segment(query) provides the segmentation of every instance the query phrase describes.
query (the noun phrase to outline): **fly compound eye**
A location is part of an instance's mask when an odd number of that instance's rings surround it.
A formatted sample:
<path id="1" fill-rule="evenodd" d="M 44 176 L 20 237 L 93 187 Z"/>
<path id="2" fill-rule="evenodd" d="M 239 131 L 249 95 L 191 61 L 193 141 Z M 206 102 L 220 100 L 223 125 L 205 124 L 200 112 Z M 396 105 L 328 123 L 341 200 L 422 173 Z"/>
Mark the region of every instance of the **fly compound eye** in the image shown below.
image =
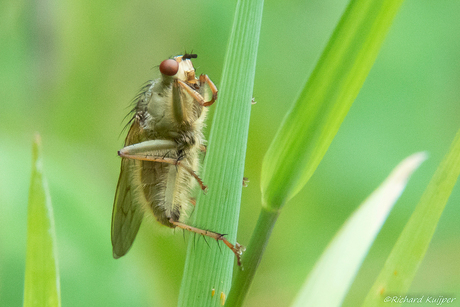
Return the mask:
<path id="1" fill-rule="evenodd" d="M 172 59 L 169 59 L 165 60 L 161 63 L 159 68 L 161 73 L 165 75 L 172 76 L 174 76 L 177 72 L 179 68 L 179 63 Z"/>

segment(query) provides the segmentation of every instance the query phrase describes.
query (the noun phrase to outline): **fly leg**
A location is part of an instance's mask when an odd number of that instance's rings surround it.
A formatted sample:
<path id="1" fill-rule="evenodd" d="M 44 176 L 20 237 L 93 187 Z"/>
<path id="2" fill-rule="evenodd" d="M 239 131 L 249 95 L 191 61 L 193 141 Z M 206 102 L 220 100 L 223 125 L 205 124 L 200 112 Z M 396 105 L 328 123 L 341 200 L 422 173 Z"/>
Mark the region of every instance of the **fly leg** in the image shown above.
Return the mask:
<path id="1" fill-rule="evenodd" d="M 187 91 L 187 93 L 191 96 L 201 105 L 206 107 L 212 105 L 217 99 L 217 95 L 218 91 L 217 88 L 207 75 L 200 75 L 200 84 L 206 83 L 209 87 L 212 93 L 212 95 L 211 100 L 207 101 L 205 101 L 202 95 L 183 81 L 178 79 L 177 81 L 180 86 Z"/>
<path id="2" fill-rule="evenodd" d="M 213 104 L 217 98 L 218 89 L 217 88 L 210 78 L 205 74 L 201 74 L 199 78 L 200 82 L 200 84 L 206 83 L 209 87 L 212 93 L 212 97 L 211 100 L 205 103 L 204 106 L 208 106 Z"/>
<path id="3" fill-rule="evenodd" d="M 160 150 L 177 149 L 177 145 L 174 141 L 166 140 L 151 140 L 127 146 L 118 151 L 118 155 L 123 158 L 131 159 L 135 160 L 148 161 L 156 162 L 165 163 L 178 166 L 183 168 L 195 178 L 203 191 L 206 191 L 207 187 L 203 182 L 199 176 L 194 172 L 192 168 L 185 164 L 181 161 L 177 159 L 164 157 L 158 157 L 152 156 L 152 152 Z"/>
<path id="4" fill-rule="evenodd" d="M 193 232 L 205 236 L 207 236 L 216 240 L 217 241 L 221 240 L 226 246 L 230 248 L 235 255 L 236 256 L 238 265 L 241 266 L 241 256 L 244 251 L 245 251 L 245 247 L 236 242 L 235 245 L 234 245 L 227 240 L 224 236 L 224 234 L 222 234 L 206 230 L 204 230 L 191 226 L 185 224 L 180 222 L 175 221 L 172 219 L 170 219 L 169 222 L 179 228 Z"/>

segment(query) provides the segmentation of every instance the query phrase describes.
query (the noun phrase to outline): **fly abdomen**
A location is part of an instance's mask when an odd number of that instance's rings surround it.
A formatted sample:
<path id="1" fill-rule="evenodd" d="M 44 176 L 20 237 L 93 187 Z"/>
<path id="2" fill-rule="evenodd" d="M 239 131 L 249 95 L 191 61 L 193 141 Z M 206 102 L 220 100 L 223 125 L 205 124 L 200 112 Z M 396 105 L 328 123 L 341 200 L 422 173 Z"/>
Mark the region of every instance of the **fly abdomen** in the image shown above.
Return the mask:
<path id="1" fill-rule="evenodd" d="M 143 192 L 147 203 L 147 210 L 151 212 L 159 222 L 168 227 L 174 228 L 175 226 L 170 223 L 170 219 L 175 221 L 179 221 L 182 213 L 182 206 L 181 202 L 184 197 L 181 195 L 189 193 L 189 184 L 184 185 L 184 182 L 190 182 L 190 176 L 174 165 L 156 162 L 152 162 L 144 161 L 145 164 L 142 173 Z"/>

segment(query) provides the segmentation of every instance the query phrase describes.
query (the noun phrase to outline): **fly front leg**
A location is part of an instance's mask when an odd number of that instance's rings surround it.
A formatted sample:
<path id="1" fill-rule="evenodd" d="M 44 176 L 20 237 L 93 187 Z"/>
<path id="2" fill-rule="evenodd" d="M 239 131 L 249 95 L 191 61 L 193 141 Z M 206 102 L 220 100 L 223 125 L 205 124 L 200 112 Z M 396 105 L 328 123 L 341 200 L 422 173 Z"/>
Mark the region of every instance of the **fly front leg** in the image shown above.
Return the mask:
<path id="1" fill-rule="evenodd" d="M 200 84 L 202 84 L 206 83 L 210 87 L 212 94 L 211 100 L 207 101 L 206 101 L 200 93 L 191 87 L 186 83 L 183 81 L 178 79 L 177 81 L 180 86 L 187 91 L 187 93 L 191 96 L 201 105 L 206 107 L 212 105 L 215 101 L 217 99 L 217 95 L 218 91 L 217 88 L 207 75 L 200 75 Z"/>
<path id="2" fill-rule="evenodd" d="M 185 117 L 183 111 L 183 106 L 182 104 L 180 83 L 178 82 L 174 82 L 172 88 L 172 104 L 173 108 L 172 108 L 175 121 L 179 124 L 183 123 L 185 119 Z"/>
<path id="3" fill-rule="evenodd" d="M 123 158 L 131 159 L 135 160 L 156 162 L 165 163 L 178 166 L 183 168 L 195 178 L 203 191 L 206 191 L 207 187 L 203 182 L 199 176 L 187 165 L 183 163 L 178 159 L 162 157 L 156 157 L 152 156 L 152 152 L 163 150 L 177 150 L 177 145 L 174 141 L 168 140 L 150 140 L 139 143 L 127 146 L 118 151 L 118 155 Z"/>
<path id="4" fill-rule="evenodd" d="M 206 105 L 203 106 L 208 106 L 213 104 L 217 98 L 218 89 L 217 88 L 210 78 L 205 74 L 201 74 L 199 78 L 201 86 L 204 83 L 206 83 L 209 87 L 212 93 L 212 97 L 211 100 L 204 104 Z"/>
<path id="5" fill-rule="evenodd" d="M 223 241 L 225 245 L 229 247 L 235 255 L 236 256 L 238 265 L 241 266 L 241 256 L 244 251 L 245 251 L 245 247 L 236 242 L 235 245 L 234 245 L 227 240 L 224 236 L 224 234 L 222 234 L 206 230 L 204 230 L 191 226 L 185 224 L 180 222 L 175 221 L 172 219 L 170 219 L 169 222 L 179 228 L 193 232 L 205 236 L 207 236 L 216 240 L 217 241 L 221 240 L 222 241 Z"/>

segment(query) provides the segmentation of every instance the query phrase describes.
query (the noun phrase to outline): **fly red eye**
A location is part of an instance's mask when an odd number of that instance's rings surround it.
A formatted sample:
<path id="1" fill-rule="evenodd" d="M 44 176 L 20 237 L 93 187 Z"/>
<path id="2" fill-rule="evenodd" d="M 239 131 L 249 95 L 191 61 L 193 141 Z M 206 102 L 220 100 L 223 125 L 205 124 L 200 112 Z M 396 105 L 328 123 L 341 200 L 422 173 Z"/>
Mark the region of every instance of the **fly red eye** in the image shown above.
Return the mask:
<path id="1" fill-rule="evenodd" d="M 179 64 L 174 60 L 172 59 L 169 59 L 165 60 L 161 63 L 159 68 L 161 73 L 165 75 L 172 76 L 176 74 L 179 68 Z"/>

